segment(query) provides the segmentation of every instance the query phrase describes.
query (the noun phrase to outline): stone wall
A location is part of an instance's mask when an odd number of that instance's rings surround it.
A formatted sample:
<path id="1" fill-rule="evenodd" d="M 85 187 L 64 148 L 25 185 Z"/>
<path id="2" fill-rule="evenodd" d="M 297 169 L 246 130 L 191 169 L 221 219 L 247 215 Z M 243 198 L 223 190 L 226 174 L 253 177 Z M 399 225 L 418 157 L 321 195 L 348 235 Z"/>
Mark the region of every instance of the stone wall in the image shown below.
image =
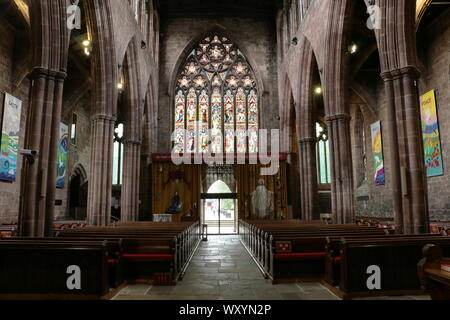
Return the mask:
<path id="1" fill-rule="evenodd" d="M 423 64 L 425 68 L 419 85 L 420 95 L 432 89 L 437 89 L 436 96 L 437 106 L 444 165 L 444 176 L 428 178 L 428 188 L 430 215 L 430 219 L 437 220 L 450 221 L 450 174 L 449 170 L 450 166 L 450 72 L 450 26 L 448 22 L 450 18 L 450 12 L 449 10 L 419 35 L 418 42 L 418 48 L 420 48 L 421 58 Z"/>
<path id="2" fill-rule="evenodd" d="M 363 217 L 393 218 L 393 202 L 391 193 L 390 178 L 391 172 L 390 163 L 391 153 L 390 155 L 388 134 L 385 126 L 386 120 L 386 109 L 384 85 L 381 80 L 377 83 L 376 94 L 376 106 L 371 107 L 364 103 L 360 103 L 356 106 L 361 110 L 364 121 L 364 130 L 366 154 L 366 181 L 359 185 L 355 180 L 355 188 L 356 216 Z M 383 145 L 383 150 L 385 173 L 385 185 L 379 186 L 374 185 L 374 174 L 372 140 L 371 131 L 371 125 L 377 121 L 381 121 Z M 354 140 L 357 138 L 355 134 L 356 121 L 355 117 L 356 107 L 354 104 L 351 109 L 351 114 L 352 118 L 351 125 L 353 167 L 355 172 L 356 164 L 363 159 L 358 159 Z"/>
<path id="3" fill-rule="evenodd" d="M 420 95 L 433 89 L 437 90 L 436 95 L 437 106 L 444 165 L 444 175 L 439 177 L 432 177 L 427 179 L 430 214 L 430 221 L 450 221 L 450 175 L 447 169 L 450 159 L 450 108 L 450 27 L 448 23 L 450 16 L 449 10 L 427 28 L 419 33 L 417 46 L 422 65 L 422 77 L 418 83 Z M 390 159 L 389 142 L 386 130 L 383 126 L 386 118 L 386 110 L 385 93 L 383 83 L 380 81 L 377 87 L 377 105 L 376 116 L 368 112 L 363 112 L 365 123 L 367 162 L 366 174 L 369 179 L 366 183 L 356 188 L 356 215 L 363 217 L 393 218 L 392 199 L 390 184 Z M 374 186 L 372 182 L 373 170 L 370 124 L 378 120 L 382 121 L 384 158 L 386 174 L 386 186 Z M 354 139 L 354 117 L 352 123 L 352 139 Z M 353 152 L 354 166 L 358 160 L 355 155 L 355 149 Z M 363 105 L 362 109 L 367 109 L 367 105 Z"/>
<path id="4" fill-rule="evenodd" d="M 61 206 L 56 206 L 55 211 L 56 220 L 63 219 L 68 216 L 68 199 L 70 190 L 69 189 L 70 179 L 76 167 L 80 165 L 84 168 L 88 176 L 90 171 L 90 153 L 91 133 L 90 110 L 90 98 L 89 94 L 79 101 L 75 108 L 66 116 L 61 121 L 69 126 L 69 132 L 70 134 L 73 114 L 76 114 L 77 118 L 77 130 L 75 143 L 70 142 L 69 149 L 66 180 L 64 188 L 56 190 L 56 200 L 61 200 L 62 202 Z"/>
<path id="5" fill-rule="evenodd" d="M 27 117 L 28 101 L 30 82 L 27 78 L 23 80 L 19 88 L 15 88 L 12 82 L 12 77 L 14 73 L 13 65 L 15 42 L 15 29 L 10 23 L 0 17 L 0 117 L 0 124 L 3 118 L 4 98 L 4 93 L 7 92 L 23 101 L 22 108 L 22 112 L 19 148 L 23 148 L 24 144 L 25 132 Z M 21 172 L 22 168 L 22 157 L 19 155 L 17 166 L 17 178 L 15 182 L 10 182 L 0 181 L 0 223 L 16 223 L 18 220 Z"/>

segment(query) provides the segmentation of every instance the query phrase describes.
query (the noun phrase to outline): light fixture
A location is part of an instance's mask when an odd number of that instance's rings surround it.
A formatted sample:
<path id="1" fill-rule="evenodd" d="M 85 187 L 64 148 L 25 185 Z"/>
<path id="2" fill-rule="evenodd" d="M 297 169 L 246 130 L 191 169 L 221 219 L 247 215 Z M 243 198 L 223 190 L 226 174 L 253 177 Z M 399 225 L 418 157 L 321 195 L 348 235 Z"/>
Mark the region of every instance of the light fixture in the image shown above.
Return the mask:
<path id="1" fill-rule="evenodd" d="M 120 81 L 117 85 L 117 87 L 120 91 L 121 90 L 124 88 L 124 84 L 121 82 Z"/>
<path id="2" fill-rule="evenodd" d="M 314 90 L 314 93 L 318 95 L 322 94 L 323 90 L 322 92 L 322 88 L 321 86 L 317 86 Z"/>
<path id="3" fill-rule="evenodd" d="M 90 56 L 91 49 L 90 47 L 91 43 L 90 40 L 86 39 L 87 40 L 82 41 L 82 44 L 84 48 L 84 53 L 86 56 Z"/>
<path id="4" fill-rule="evenodd" d="M 349 46 L 349 50 L 350 54 L 355 54 L 358 50 L 358 46 L 354 43 Z"/>

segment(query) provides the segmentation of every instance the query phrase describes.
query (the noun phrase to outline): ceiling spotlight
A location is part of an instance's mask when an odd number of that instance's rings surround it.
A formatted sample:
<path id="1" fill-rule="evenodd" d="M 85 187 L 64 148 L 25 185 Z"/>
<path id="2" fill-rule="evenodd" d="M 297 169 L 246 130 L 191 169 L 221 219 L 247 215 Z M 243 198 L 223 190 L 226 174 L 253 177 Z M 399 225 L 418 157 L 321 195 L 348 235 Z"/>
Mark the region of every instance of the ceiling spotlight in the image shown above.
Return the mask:
<path id="1" fill-rule="evenodd" d="M 355 54 L 358 50 L 358 46 L 356 44 L 352 44 L 351 46 L 350 44 L 349 50 L 350 54 Z"/>
<path id="2" fill-rule="evenodd" d="M 83 46 L 86 47 L 90 46 L 90 41 L 88 40 L 84 40 L 82 43 Z"/>
<path id="3" fill-rule="evenodd" d="M 124 88 L 124 84 L 121 82 L 120 81 L 117 85 L 117 87 L 120 91 L 121 90 Z"/>
<path id="4" fill-rule="evenodd" d="M 318 86 L 314 89 L 314 93 L 318 95 L 322 94 L 323 90 L 322 92 L 322 87 Z"/>

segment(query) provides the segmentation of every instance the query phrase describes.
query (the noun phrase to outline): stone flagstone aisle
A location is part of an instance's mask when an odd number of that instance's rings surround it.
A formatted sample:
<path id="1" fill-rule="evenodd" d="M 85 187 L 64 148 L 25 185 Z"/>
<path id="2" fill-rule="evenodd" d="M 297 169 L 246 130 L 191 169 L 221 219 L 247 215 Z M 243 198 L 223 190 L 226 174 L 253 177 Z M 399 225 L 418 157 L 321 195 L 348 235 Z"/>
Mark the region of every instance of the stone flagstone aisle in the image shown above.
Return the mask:
<path id="1" fill-rule="evenodd" d="M 241 243 L 238 236 L 210 236 L 209 241 L 201 243 L 190 264 L 183 280 L 178 282 L 176 286 L 170 287 L 163 287 L 141 284 L 132 284 L 124 288 L 114 299 L 127 300 L 332 300 L 339 299 L 319 283 L 286 284 L 272 285 L 269 281 L 265 280 L 258 268 Z"/>

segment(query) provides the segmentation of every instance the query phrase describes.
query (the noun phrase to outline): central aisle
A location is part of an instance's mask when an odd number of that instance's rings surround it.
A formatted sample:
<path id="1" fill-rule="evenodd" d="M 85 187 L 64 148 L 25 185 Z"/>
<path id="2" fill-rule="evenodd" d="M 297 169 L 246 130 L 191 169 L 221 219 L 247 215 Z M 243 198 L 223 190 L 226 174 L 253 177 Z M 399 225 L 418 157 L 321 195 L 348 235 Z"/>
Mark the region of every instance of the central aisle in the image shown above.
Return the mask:
<path id="1" fill-rule="evenodd" d="M 128 285 L 113 299 L 124 299 L 128 300 L 141 299 L 168 300 L 310 300 L 335 300 L 339 299 L 319 283 L 287 284 L 273 285 L 265 279 L 254 262 L 241 243 L 238 236 L 210 236 L 209 241 L 201 243 L 190 264 L 183 280 L 178 282 L 176 286 L 170 287 L 162 287 L 140 284 Z"/>

